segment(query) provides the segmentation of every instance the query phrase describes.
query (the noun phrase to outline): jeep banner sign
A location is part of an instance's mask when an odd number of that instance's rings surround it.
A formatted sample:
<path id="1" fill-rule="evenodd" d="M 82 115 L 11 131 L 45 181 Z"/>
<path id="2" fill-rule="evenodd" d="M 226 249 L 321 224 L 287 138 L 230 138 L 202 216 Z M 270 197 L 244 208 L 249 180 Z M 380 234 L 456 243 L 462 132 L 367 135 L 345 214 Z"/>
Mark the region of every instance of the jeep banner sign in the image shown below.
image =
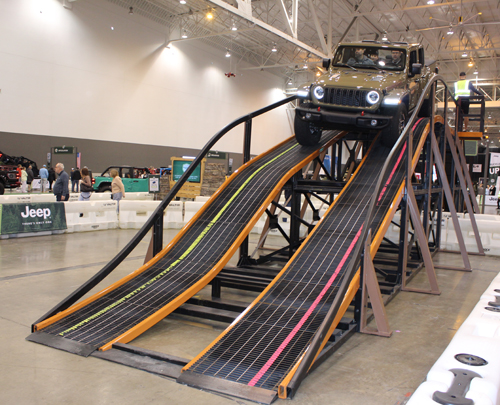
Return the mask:
<path id="1" fill-rule="evenodd" d="M 67 229 L 64 203 L 20 203 L 16 204 L 0 204 L 0 234 L 11 234 L 37 232 L 45 231 L 62 230 Z"/>

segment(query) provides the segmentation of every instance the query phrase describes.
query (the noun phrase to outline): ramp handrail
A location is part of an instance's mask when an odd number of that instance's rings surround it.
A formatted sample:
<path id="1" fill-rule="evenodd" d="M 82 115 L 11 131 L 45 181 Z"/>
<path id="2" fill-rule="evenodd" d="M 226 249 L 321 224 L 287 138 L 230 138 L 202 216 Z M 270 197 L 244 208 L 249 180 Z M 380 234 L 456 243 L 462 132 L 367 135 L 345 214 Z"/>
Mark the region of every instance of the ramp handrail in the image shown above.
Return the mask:
<path id="1" fill-rule="evenodd" d="M 359 265 L 362 250 L 370 228 L 374 213 L 376 201 L 382 187 L 382 183 L 390 162 L 396 152 L 409 138 L 413 126 L 418 117 L 418 113 L 424 101 L 426 95 L 429 93 L 429 98 L 435 94 L 431 89 L 438 81 L 442 82 L 455 104 L 457 103 L 443 77 L 436 74 L 429 79 L 429 80 L 416 106 L 412 115 L 394 146 L 393 147 L 386 160 L 379 176 L 368 208 L 362 231 L 345 272 L 346 276 L 343 280 L 331 306 L 322 323 L 316 332 L 311 343 L 308 348 L 295 373 L 288 385 L 288 390 L 292 395 L 299 387 L 315 359 L 318 351 L 339 309 L 343 299 Z M 444 121 L 446 124 L 447 102 L 448 98 L 445 97 Z M 432 115 L 434 108 L 434 99 L 432 99 L 430 109 Z"/>
<path id="2" fill-rule="evenodd" d="M 76 290 L 31 325 L 33 333 L 36 324 L 66 309 L 76 302 L 105 278 L 124 260 L 141 241 L 154 225 L 157 219 L 161 217 L 164 211 L 198 165 L 215 144 L 228 132 L 240 124 L 245 123 L 245 146 L 244 155 L 249 158 L 250 154 L 250 142 L 251 120 L 255 117 L 259 116 L 276 108 L 295 100 L 297 96 L 294 95 L 247 114 L 233 121 L 218 132 L 210 139 L 192 162 L 188 168 L 167 194 L 157 208 L 139 231 L 119 253 L 97 273 Z"/>

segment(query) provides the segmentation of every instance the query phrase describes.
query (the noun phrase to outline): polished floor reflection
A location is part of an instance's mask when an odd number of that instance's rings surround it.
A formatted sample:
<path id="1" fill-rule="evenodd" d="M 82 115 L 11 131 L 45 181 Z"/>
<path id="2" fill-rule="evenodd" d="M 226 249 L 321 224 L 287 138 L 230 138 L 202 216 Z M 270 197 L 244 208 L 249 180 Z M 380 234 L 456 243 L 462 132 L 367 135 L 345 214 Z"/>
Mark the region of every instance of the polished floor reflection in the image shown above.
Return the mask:
<path id="1" fill-rule="evenodd" d="M 241 400 L 193 389 L 145 372 L 90 357 L 84 358 L 23 340 L 30 332 L 30 324 L 55 305 L 93 275 L 128 242 L 135 232 L 130 229 L 59 235 L 32 238 L 0 240 L 0 404 L 166 404 L 214 404 L 248 403 Z M 394 332 L 392 338 L 383 338 L 357 333 L 304 382 L 291 404 L 356 404 L 385 405 L 402 404 L 424 379 L 427 372 L 442 352 L 500 268 L 500 257 L 470 256 L 474 272 L 438 270 L 438 281 L 443 294 L 439 296 L 404 292 L 397 295 L 387 308 L 390 325 Z M 224 328 L 226 324 L 173 315 L 168 317 L 132 343 L 135 345 L 191 359 L 207 346 Z M 148 242 L 141 243 L 131 255 L 104 283 L 109 284 L 142 265 Z M 440 253 L 434 258 L 437 263 L 461 265 L 461 255 Z M 250 302 L 256 294 L 223 289 L 223 296 Z M 412 286 L 426 285 L 423 271 L 412 282 Z M 173 237 L 176 231 L 165 231 L 165 242 Z"/>

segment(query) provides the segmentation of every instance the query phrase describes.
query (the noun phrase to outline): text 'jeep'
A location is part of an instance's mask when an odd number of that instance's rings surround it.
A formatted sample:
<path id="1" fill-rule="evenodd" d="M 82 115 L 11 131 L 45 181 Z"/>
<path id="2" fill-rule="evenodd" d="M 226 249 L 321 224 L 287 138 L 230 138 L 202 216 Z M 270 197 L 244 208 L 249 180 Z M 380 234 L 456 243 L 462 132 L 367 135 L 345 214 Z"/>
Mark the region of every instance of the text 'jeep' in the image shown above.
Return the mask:
<path id="1" fill-rule="evenodd" d="M 323 129 L 333 129 L 375 133 L 382 129 L 382 140 L 388 146 L 392 146 L 398 138 L 407 121 L 409 114 L 415 107 L 432 73 L 430 68 L 425 65 L 424 50 L 421 45 L 393 42 L 362 41 L 362 42 L 340 44 L 336 49 L 333 59 L 324 59 L 323 66 L 328 70 L 312 84 L 304 84 L 298 88 L 299 104 L 295 111 L 295 135 L 298 142 L 303 145 L 313 145 L 319 142 Z M 430 115 L 428 99 L 421 108 L 421 115 Z"/>

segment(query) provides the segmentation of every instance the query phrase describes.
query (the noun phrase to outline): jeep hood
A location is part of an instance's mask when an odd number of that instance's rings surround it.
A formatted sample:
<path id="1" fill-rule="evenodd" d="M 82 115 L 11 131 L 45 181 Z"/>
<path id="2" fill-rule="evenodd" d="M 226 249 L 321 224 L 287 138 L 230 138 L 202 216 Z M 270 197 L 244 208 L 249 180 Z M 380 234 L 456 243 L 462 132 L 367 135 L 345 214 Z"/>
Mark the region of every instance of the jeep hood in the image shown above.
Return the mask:
<path id="1" fill-rule="evenodd" d="M 336 69 L 330 70 L 327 74 L 323 75 L 316 80 L 315 84 L 318 85 L 346 88 L 354 88 L 380 90 L 389 90 L 404 84 L 405 79 L 405 75 L 403 71 L 379 71 L 372 69 L 367 69 L 357 68 L 358 72 L 351 69 Z"/>

